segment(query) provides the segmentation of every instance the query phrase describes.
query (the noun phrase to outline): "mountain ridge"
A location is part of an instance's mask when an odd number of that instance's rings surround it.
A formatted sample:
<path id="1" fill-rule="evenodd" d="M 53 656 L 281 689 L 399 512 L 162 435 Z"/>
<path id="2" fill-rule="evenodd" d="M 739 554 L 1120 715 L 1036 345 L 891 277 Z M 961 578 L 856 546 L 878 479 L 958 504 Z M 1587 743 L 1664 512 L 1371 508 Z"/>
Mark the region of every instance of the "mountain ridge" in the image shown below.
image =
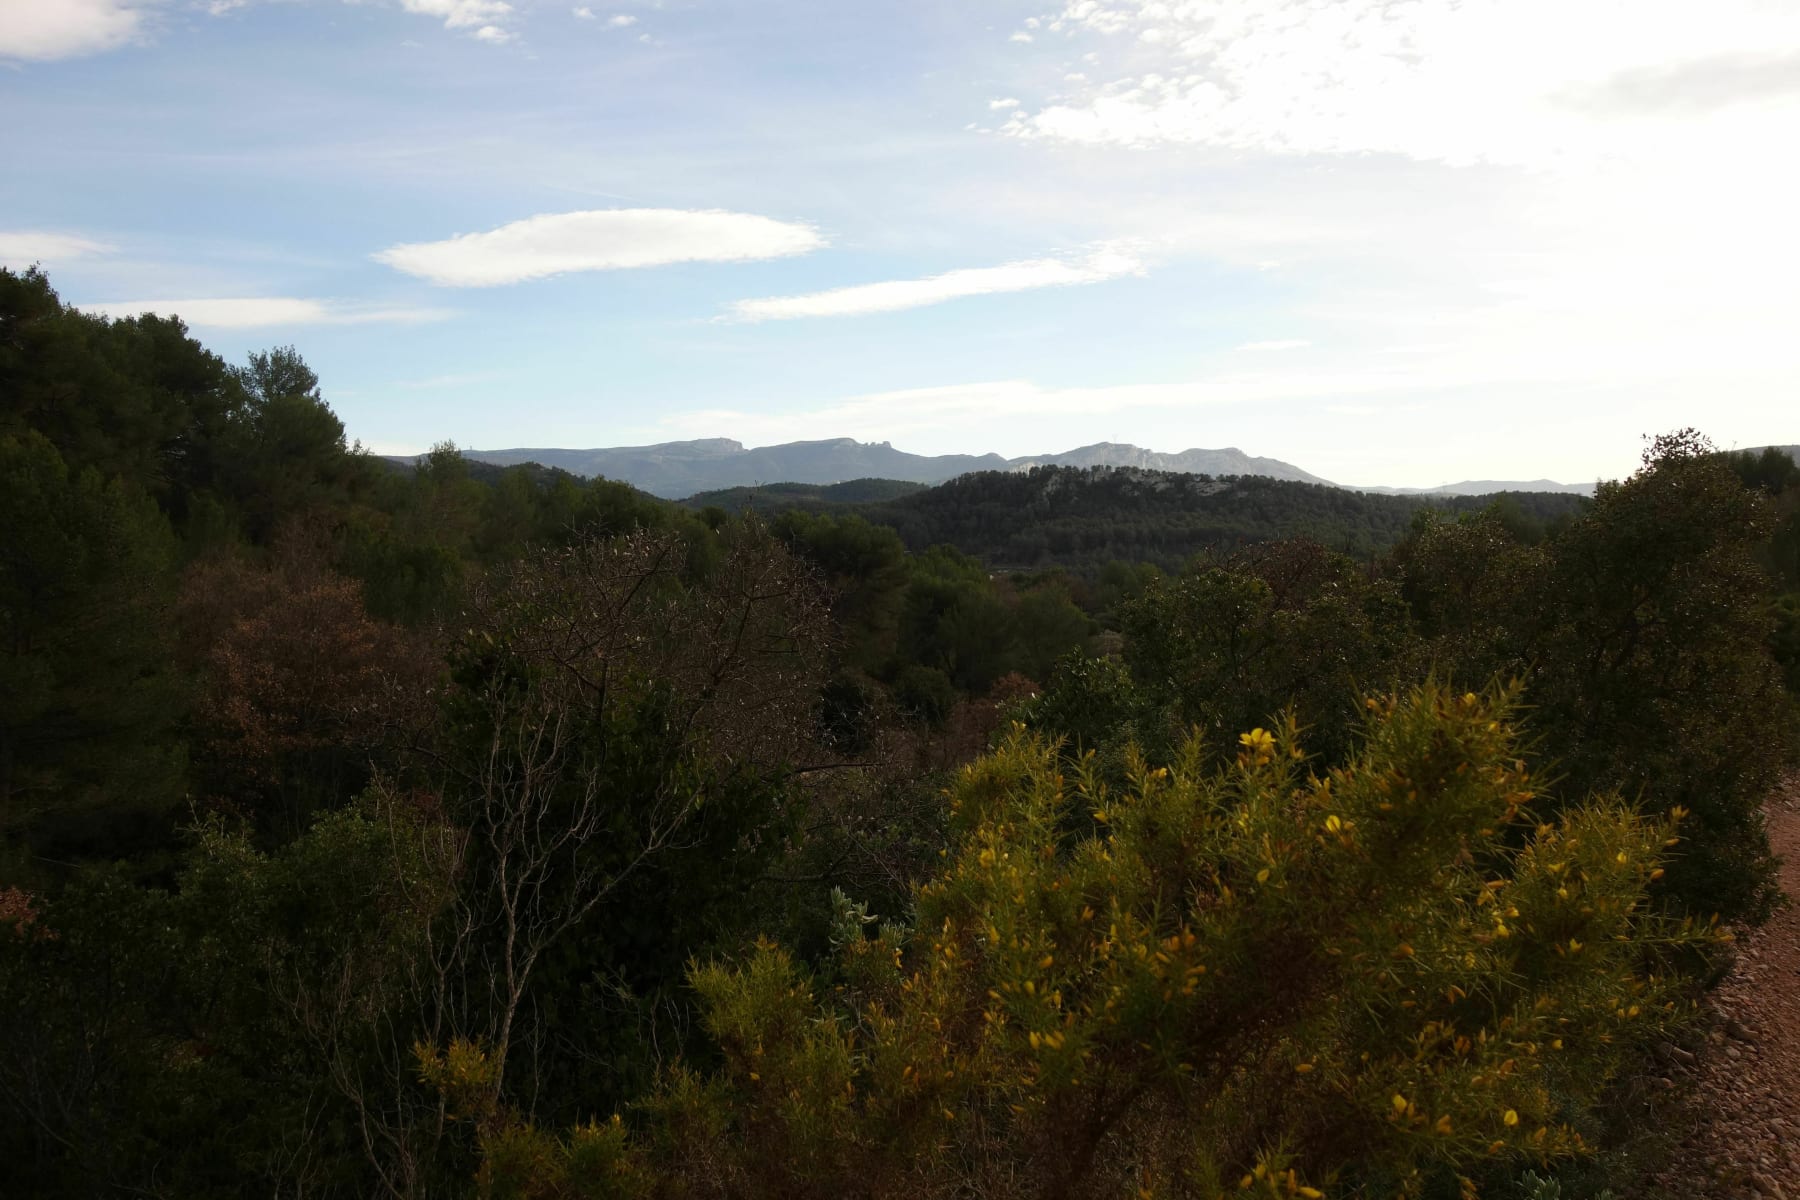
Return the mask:
<path id="1" fill-rule="evenodd" d="M 1481 495 L 1509 491 L 1592 493 L 1593 484 L 1566 484 L 1544 479 L 1529 481 L 1474 480 L 1423 488 L 1341 485 L 1282 460 L 1251 455 L 1236 447 L 1162 452 L 1127 443 L 1099 442 L 1060 452 L 1007 458 L 997 454 L 918 455 L 896 449 L 888 442 L 860 442 L 850 438 L 804 440 L 751 448 L 731 438 L 706 438 L 632 446 L 586 448 L 528 447 L 461 451 L 467 459 L 503 467 L 532 462 L 583 477 L 599 476 L 624 482 L 665 499 L 681 499 L 705 492 L 780 483 L 828 485 L 855 480 L 879 479 L 933 486 L 976 471 L 1024 471 L 1046 466 L 1132 468 L 1214 476 L 1253 476 L 1325 485 L 1366 493 L 1425 496 Z M 420 456 L 389 456 L 392 461 L 409 465 Z"/>

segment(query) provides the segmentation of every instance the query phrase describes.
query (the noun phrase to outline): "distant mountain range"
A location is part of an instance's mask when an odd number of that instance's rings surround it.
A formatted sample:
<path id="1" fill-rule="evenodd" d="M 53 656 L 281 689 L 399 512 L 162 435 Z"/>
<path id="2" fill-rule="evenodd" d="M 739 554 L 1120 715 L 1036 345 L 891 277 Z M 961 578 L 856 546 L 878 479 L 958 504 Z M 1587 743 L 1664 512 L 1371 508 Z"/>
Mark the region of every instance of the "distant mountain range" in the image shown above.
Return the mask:
<path id="1" fill-rule="evenodd" d="M 894 449 L 889 443 L 861 443 L 849 438 L 795 442 L 756 448 L 723 438 L 664 443 L 650 446 L 583 449 L 531 448 L 462 451 L 468 459 L 500 466 L 535 463 L 583 476 L 599 476 L 622 481 L 659 496 L 676 500 L 704 492 L 771 483 L 830 484 L 859 479 L 879 479 L 933 485 L 976 471 L 1024 471 L 1036 466 L 1123 467 L 1215 476 L 1253 476 L 1326 485 L 1329 481 L 1281 460 L 1250 455 L 1235 447 L 1165 453 L 1119 443 L 1098 443 L 1055 454 L 1005 458 L 996 454 L 922 456 Z M 1538 482 L 1470 481 L 1433 488 L 1360 488 L 1351 490 L 1402 495 L 1473 495 L 1504 491 L 1591 493 L 1593 486 Z"/>
<path id="2" fill-rule="evenodd" d="M 1483 495 L 1504 492 L 1558 493 L 1581 495 L 1592 495 L 1595 484 L 1566 484 L 1544 479 L 1530 481 L 1504 481 L 1482 480 L 1466 481 L 1429 488 L 1365 487 L 1354 489 L 1369 493 L 1406 496 L 1436 496 Z"/>
<path id="3" fill-rule="evenodd" d="M 731 439 L 705 439 L 636 447 L 584 449 L 529 448 L 462 451 L 468 459 L 502 465 L 533 462 L 583 476 L 599 476 L 622 481 L 663 498 L 678 499 L 700 492 L 764 483 L 787 482 L 822 484 L 872 477 L 933 485 L 970 472 L 1007 469 L 1008 461 L 997 454 L 922 456 L 896 450 L 886 443 L 861 443 L 844 438 L 751 448 Z"/>

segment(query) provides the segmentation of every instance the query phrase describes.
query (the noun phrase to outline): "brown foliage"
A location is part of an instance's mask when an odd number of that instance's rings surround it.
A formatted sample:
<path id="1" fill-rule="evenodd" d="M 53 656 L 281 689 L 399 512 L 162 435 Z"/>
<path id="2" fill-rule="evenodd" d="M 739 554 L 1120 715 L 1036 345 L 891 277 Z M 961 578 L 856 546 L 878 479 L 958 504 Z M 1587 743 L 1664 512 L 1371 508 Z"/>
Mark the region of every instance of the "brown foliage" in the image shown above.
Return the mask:
<path id="1" fill-rule="evenodd" d="M 413 724 L 413 710 L 429 695 L 438 660 L 426 638 L 369 617 L 357 583 L 332 571 L 322 558 L 296 539 L 284 542 L 267 568 L 234 557 L 198 563 L 187 572 L 178 611 L 186 653 L 203 674 L 198 751 L 207 798 L 212 804 L 247 809 L 299 831 L 308 810 L 319 800 L 340 800 L 365 777 L 372 761 L 396 727 Z"/>
<path id="2" fill-rule="evenodd" d="M 21 937 L 29 936 L 38 918 L 32 895 L 15 886 L 0 888 L 0 927 L 11 926 L 11 932 Z"/>
<path id="3" fill-rule="evenodd" d="M 508 657 L 533 669 L 539 694 L 558 703 L 604 704 L 621 690 L 655 680 L 672 698 L 679 737 L 703 741 L 710 753 L 728 762 L 767 766 L 794 762 L 815 739 L 814 710 L 830 633 L 823 592 L 813 572 L 759 528 L 741 534 L 701 582 L 689 579 L 688 549 L 676 535 L 644 531 L 542 553 L 517 562 L 478 589 L 469 614 L 470 639 L 505 646 Z"/>

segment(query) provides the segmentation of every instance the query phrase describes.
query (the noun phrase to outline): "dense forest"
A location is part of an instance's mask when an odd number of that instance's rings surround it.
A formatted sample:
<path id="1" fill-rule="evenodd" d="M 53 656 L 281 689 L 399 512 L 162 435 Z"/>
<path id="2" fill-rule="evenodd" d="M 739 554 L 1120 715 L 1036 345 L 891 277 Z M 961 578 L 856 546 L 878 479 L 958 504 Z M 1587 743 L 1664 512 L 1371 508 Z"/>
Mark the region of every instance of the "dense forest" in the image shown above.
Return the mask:
<path id="1" fill-rule="evenodd" d="M 1307 538 L 1357 559 L 1368 560 L 1400 543 L 1426 508 L 1456 514 L 1491 510 L 1522 540 L 1534 541 L 1587 506 L 1583 496 L 1557 493 L 1500 493 L 1495 495 L 1421 498 L 1373 494 L 1256 476 L 1221 478 L 1132 468 L 1048 466 L 1023 471 L 970 473 L 933 488 L 884 480 L 860 480 L 826 486 L 783 484 L 705 493 L 682 502 L 689 507 L 776 513 L 797 509 L 855 515 L 896 530 L 907 548 L 916 552 L 945 544 L 1003 570 L 1061 569 L 1088 576 L 1114 563 L 1147 563 L 1172 571 L 1196 555 L 1287 538 Z"/>
<path id="2" fill-rule="evenodd" d="M 866 485 L 666 503 L 619 484 L 532 467 L 476 468 L 446 444 L 403 470 L 350 444 L 315 375 L 292 347 L 226 364 L 171 318 L 100 319 L 65 306 L 39 271 L 0 275 L 0 1195 L 183 1197 L 1264 1197 L 1580 1200 L 1627 1194 L 1673 1143 L 1676 1099 L 1642 1086 L 1656 1053 L 1694 1038 L 1695 1005 L 1731 953 L 1728 929 L 1759 923 L 1779 900 L 1760 808 L 1800 733 L 1800 468 L 1788 454 L 1725 455 L 1688 429 L 1648 439 L 1640 470 L 1585 499 L 1527 496 L 1433 504 L 1270 481 L 1059 469 L 971 476 L 927 491 Z"/>

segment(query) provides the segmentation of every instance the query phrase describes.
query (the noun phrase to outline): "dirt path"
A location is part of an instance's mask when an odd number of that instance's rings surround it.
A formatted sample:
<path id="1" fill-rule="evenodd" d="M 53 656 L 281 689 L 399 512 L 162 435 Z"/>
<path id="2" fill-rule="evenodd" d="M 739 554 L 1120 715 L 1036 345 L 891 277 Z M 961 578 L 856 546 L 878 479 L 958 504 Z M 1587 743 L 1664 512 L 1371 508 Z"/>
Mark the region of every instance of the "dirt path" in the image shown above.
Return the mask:
<path id="1" fill-rule="evenodd" d="M 1674 1064 L 1676 1073 L 1688 1073 L 1693 1085 L 1693 1110 L 1701 1115 L 1700 1125 L 1684 1144 L 1679 1165 L 1661 1181 L 1672 1195 L 1742 1200 L 1800 1200 L 1800 776 L 1790 776 L 1767 806 L 1771 843 L 1783 860 L 1782 885 L 1794 902 L 1741 942 L 1737 965 L 1711 998 L 1717 1017 L 1707 1054 L 1695 1065 Z"/>

